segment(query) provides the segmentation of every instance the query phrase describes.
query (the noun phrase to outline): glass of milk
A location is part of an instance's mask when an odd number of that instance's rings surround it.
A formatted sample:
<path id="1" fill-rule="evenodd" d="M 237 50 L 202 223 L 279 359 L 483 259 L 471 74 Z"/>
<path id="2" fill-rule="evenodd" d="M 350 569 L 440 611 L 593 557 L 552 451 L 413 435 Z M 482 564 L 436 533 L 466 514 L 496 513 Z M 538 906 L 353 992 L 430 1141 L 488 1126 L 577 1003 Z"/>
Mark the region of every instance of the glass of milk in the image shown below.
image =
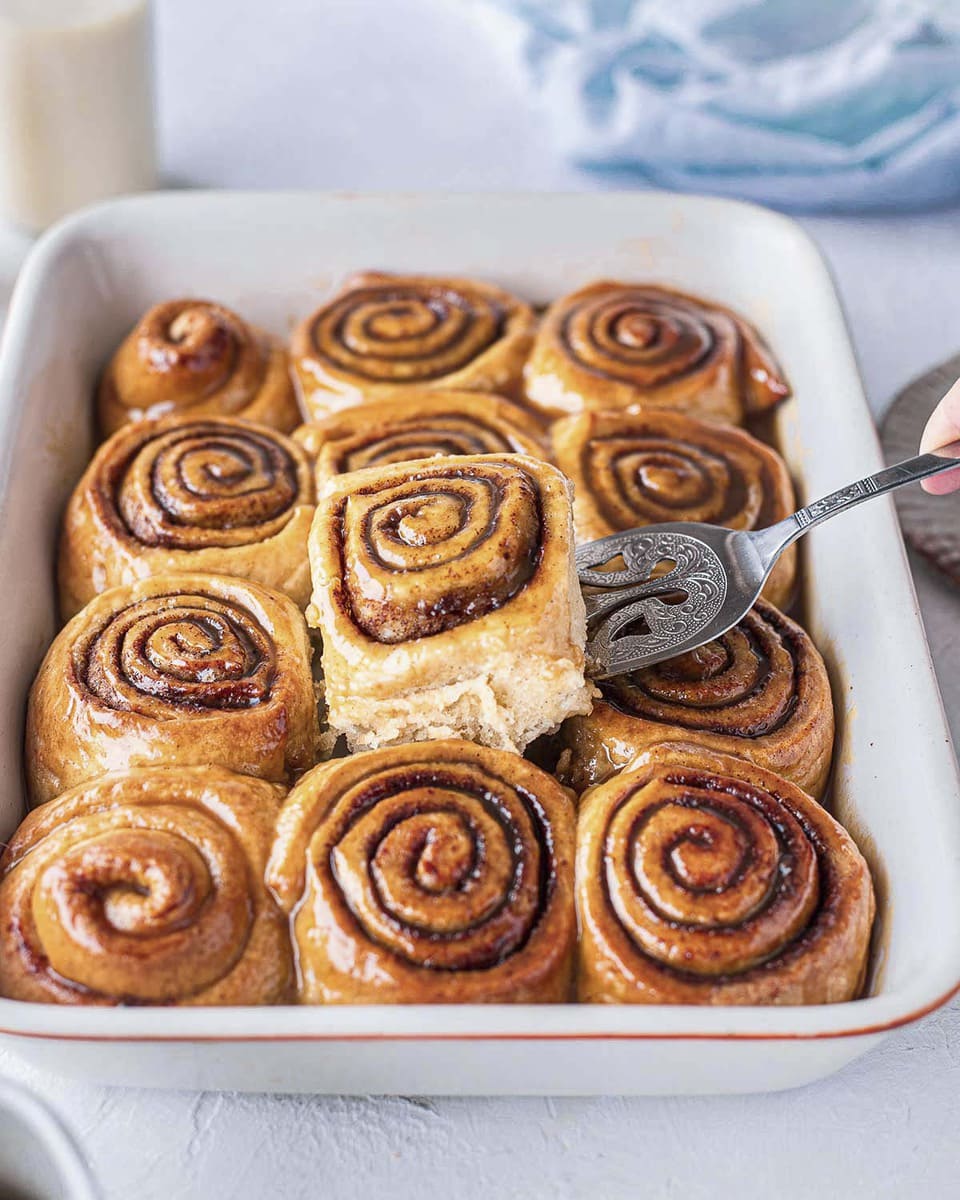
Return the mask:
<path id="1" fill-rule="evenodd" d="M 151 189 L 156 183 L 156 152 L 150 0 L 0 0 L 0 218 L 35 233 L 71 211 L 110 196 Z"/>

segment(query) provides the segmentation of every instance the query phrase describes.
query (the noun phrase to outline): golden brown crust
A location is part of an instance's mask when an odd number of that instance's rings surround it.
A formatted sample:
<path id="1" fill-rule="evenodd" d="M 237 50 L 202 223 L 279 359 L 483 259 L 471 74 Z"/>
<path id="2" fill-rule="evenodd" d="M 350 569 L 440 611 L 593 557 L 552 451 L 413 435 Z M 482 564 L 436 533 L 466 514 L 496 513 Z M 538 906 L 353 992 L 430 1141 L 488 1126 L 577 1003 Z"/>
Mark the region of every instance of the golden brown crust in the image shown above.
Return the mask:
<path id="1" fill-rule="evenodd" d="M 283 805 L 266 881 L 291 919 L 298 951 L 300 998 L 305 1003 L 397 1003 L 560 1002 L 568 999 L 576 931 L 573 901 L 574 809 L 569 795 L 549 776 L 518 756 L 455 739 L 379 750 L 318 766 L 301 780 Z"/>
<path id="2" fill-rule="evenodd" d="M 649 747 L 623 773 L 586 793 L 581 801 L 577 837 L 577 899 L 580 930 L 578 996 L 584 1002 L 694 1004 L 815 1004 L 847 1001 L 857 996 L 864 976 L 875 905 L 869 868 L 849 835 L 816 802 L 787 780 L 742 760 L 685 744 Z"/>
<path id="3" fill-rule="evenodd" d="M 589 409 L 677 409 L 721 421 L 740 423 L 745 415 L 770 409 L 789 394 L 789 388 L 776 361 L 756 330 L 735 312 L 709 301 L 659 286 L 604 281 L 592 283 L 553 303 L 540 326 L 525 373 L 527 399 L 547 414 L 562 415 Z"/>
<path id="4" fill-rule="evenodd" d="M 468 391 L 411 389 L 389 400 L 366 403 L 330 414 L 319 421 L 302 425 L 293 435 L 315 462 L 318 488 L 337 475 L 370 467 L 380 467 L 440 456 L 446 457 L 496 453 L 519 453 L 546 459 L 543 433 L 538 421 L 528 411 L 501 397 Z"/>
<path id="5" fill-rule="evenodd" d="M 587 412 L 555 422 L 551 429 L 555 461 L 574 484 L 574 517 L 578 542 L 587 542 L 638 526 L 675 521 L 693 521 L 746 530 L 772 525 L 795 511 L 794 494 L 787 467 L 778 453 L 744 431 L 672 412 Z M 778 607 L 786 605 L 792 593 L 796 570 L 796 550 L 792 547 L 782 554 L 764 588 L 764 595 Z"/>
<path id="6" fill-rule="evenodd" d="M 286 351 L 277 339 L 248 323 L 224 306 L 206 300 L 180 299 L 153 306 L 118 347 L 102 377 L 98 392 L 98 414 L 102 435 L 108 436 L 127 423 L 176 415 L 197 418 L 209 416 L 239 416 L 286 432 L 294 429 L 301 419 Z"/>
<path id="7" fill-rule="evenodd" d="M 114 433 L 98 450 L 70 499 L 64 518 L 58 563 L 61 615 L 67 620 L 102 590 L 169 572 L 198 572 L 234 575 L 279 588 L 303 608 L 310 597 L 310 580 L 306 549 L 315 496 L 311 467 L 307 455 L 297 443 L 269 427 L 233 418 L 171 419 L 126 426 Z"/>
<path id="8" fill-rule="evenodd" d="M 367 271 L 348 278 L 341 291 L 302 322 L 293 336 L 291 352 L 305 410 L 314 421 L 332 411 L 367 401 L 396 397 L 411 388 L 438 388 L 490 392 L 519 399 L 523 366 L 532 342 L 536 319 L 530 306 L 504 290 L 475 280 Z"/>
<path id="9" fill-rule="evenodd" d="M 834 717 L 829 679 L 822 659 L 805 630 L 762 599 L 732 630 L 699 649 L 637 672 L 601 683 L 602 699 L 588 716 L 572 718 L 564 727 L 563 779 L 579 792 L 620 770 L 641 751 L 653 744 L 678 741 L 694 743 L 719 752 L 736 755 L 784 776 L 815 797 L 822 796 L 829 772 L 834 736 Z"/>
<path id="10" fill-rule="evenodd" d="M 26 767 L 32 803 L 39 804 L 106 772 L 137 766 L 214 764 L 282 783 L 314 762 L 317 724 L 307 631 L 302 615 L 290 599 L 273 589 L 223 576 L 185 574 L 158 576 L 101 594 L 67 624 L 49 648 L 30 693 L 27 716 Z"/>
<path id="11" fill-rule="evenodd" d="M 330 480 L 319 503 L 309 543 L 314 590 L 307 620 L 323 633 L 323 662 L 330 722 L 356 749 L 425 738 L 464 736 L 505 749 L 519 749 L 571 713 L 588 711 L 592 689 L 583 681 L 585 614 L 575 576 L 569 484 L 555 467 L 528 457 L 487 455 L 432 459 L 428 462 L 362 470 Z"/>
<path id="12" fill-rule="evenodd" d="M 86 1005 L 145 1004 L 196 1005 L 281 1003 L 292 996 L 293 966 L 285 922 L 262 882 L 282 790 L 266 782 L 207 766 L 200 768 L 161 768 L 112 774 L 75 789 L 31 813 L 16 832 L 0 861 L 0 908 L 4 915 L 0 936 L 0 996 L 29 1001 Z"/>

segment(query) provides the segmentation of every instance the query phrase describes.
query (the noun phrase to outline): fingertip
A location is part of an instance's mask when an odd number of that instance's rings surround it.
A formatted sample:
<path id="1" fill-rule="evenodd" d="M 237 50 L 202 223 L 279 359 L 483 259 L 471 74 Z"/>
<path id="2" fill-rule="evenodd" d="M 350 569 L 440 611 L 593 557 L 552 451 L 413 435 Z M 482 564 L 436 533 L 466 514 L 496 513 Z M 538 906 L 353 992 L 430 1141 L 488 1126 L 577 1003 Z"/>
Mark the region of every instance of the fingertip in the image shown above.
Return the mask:
<path id="1" fill-rule="evenodd" d="M 950 471 L 921 481 L 922 488 L 929 494 L 941 496 L 960 490 L 960 467 L 955 471 Z"/>
<path id="2" fill-rule="evenodd" d="M 958 380 L 942 398 L 926 423 L 920 442 L 919 453 L 934 452 L 938 449 L 960 438 L 960 380 Z M 955 490 L 951 487 L 943 490 Z"/>
<path id="3" fill-rule="evenodd" d="M 939 409 L 932 414 L 923 431 L 918 449 L 920 454 L 935 452 L 938 448 L 951 442 L 960 436 L 960 429 L 943 410 Z"/>

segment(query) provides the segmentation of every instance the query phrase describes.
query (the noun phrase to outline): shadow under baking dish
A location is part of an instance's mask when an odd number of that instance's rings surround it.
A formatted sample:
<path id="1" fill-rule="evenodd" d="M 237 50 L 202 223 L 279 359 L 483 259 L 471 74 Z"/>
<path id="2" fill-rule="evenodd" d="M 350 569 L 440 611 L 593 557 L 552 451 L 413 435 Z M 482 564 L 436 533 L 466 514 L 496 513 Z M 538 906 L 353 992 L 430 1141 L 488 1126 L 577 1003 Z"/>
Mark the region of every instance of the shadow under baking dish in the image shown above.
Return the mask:
<path id="1" fill-rule="evenodd" d="M 208 295 L 283 335 L 344 273 L 362 267 L 472 275 L 494 281 L 538 303 L 604 275 L 670 284 L 737 307 L 769 337 L 795 388 L 795 398 L 778 412 L 775 434 L 805 500 L 883 465 L 836 294 L 816 249 L 799 227 L 784 217 L 734 202 L 664 194 L 470 196 L 181 193 L 118 201 L 70 218 L 40 241 L 21 274 L 7 325 L 0 380 L 0 832 L 7 836 L 22 815 L 21 757 L 23 708 L 28 686 L 54 631 L 53 555 L 61 507 L 90 456 L 92 385 L 105 358 L 144 308 L 175 294 Z M 117 1084 L 274 1091 L 466 1094 L 517 1093 L 561 1094 L 738 1092 L 792 1087 L 826 1075 L 875 1044 L 888 1030 L 922 1015 L 949 998 L 960 982 L 960 784 L 900 536 L 889 500 L 881 500 L 805 538 L 803 617 L 830 668 L 839 723 L 831 808 L 856 837 L 874 872 L 880 901 L 869 996 L 847 1004 L 797 1008 L 691 1008 L 656 1006 L 474 1006 L 85 1009 L 0 1000 L 0 1031 L 20 1054 L 52 1069 Z"/>

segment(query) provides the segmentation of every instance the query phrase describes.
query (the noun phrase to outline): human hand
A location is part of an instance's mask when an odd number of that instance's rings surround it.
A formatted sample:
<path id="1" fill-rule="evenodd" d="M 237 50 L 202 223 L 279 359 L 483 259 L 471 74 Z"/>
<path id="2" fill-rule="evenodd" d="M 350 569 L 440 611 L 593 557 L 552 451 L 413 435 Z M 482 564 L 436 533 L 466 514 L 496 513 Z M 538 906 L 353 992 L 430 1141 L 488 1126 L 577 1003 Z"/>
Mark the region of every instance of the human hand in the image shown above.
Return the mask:
<path id="1" fill-rule="evenodd" d="M 942 398 L 926 424 L 920 443 L 920 453 L 934 452 L 949 443 L 960 440 L 960 380 L 958 380 Z M 956 471 L 949 471 L 923 481 L 921 486 L 929 493 L 939 495 L 960 490 L 960 464 Z"/>

